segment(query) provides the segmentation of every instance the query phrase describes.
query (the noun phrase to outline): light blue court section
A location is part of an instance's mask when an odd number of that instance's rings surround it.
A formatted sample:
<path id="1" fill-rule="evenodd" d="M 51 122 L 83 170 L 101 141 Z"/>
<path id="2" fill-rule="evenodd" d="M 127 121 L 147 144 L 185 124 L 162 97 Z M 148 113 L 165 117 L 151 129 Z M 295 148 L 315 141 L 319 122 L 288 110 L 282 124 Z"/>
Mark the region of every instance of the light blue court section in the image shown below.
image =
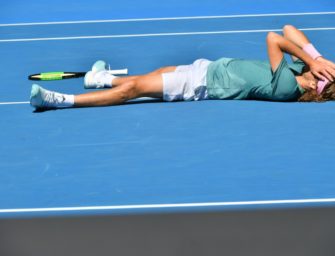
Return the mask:
<path id="1" fill-rule="evenodd" d="M 184 0 L 153 1 L 149 0 L 143 0 L 139 3 L 133 0 L 115 1 L 98 0 L 94 1 L 85 0 L 80 2 L 71 0 L 67 1 L 63 0 L 56 0 L 49 2 L 38 0 L 26 1 L 18 0 L 2 2 L 0 12 L 0 23 L 44 22 L 57 21 L 66 21 L 106 19 L 114 19 L 160 17 L 190 16 L 209 15 L 223 15 L 246 14 L 278 13 L 299 12 L 326 12 L 334 9 L 334 1 L 330 0 L 308 1 L 308 3 L 297 0 L 275 0 L 271 1 L 263 0 L 252 1 L 246 0 L 227 0 L 223 1 L 217 0 L 200 1 Z"/>
<path id="2" fill-rule="evenodd" d="M 37 113 L 27 104 L 0 105 L 1 118 L 0 149 L 0 217 L 37 216 L 108 213 L 113 214 L 124 214 L 144 212 L 166 212 L 204 210 L 217 210 L 312 206 L 334 206 L 335 191 L 334 152 L 335 148 L 331 138 L 335 127 L 334 103 L 315 104 L 258 102 L 254 101 L 213 101 L 166 103 L 153 101 L 112 107 L 60 110 Z M 289 22 L 303 28 L 316 28 L 306 32 L 323 54 L 333 59 L 333 47 L 335 43 L 333 14 L 247 18 L 113 23 L 97 24 L 72 24 L 73 30 L 67 25 L 50 25 L 1 27 L 1 39 L 35 38 L 98 35 L 172 33 L 164 36 L 151 35 L 135 37 L 124 36 L 117 38 L 0 42 L 0 66 L 2 71 L 2 82 L 0 86 L 0 102 L 28 101 L 31 84 L 26 78 L 28 74 L 46 71 L 87 71 L 96 59 L 105 59 L 115 68 L 129 68 L 131 74 L 144 73 L 161 66 L 191 63 L 196 58 L 205 57 L 214 60 L 223 56 L 253 59 L 266 59 L 265 31 L 212 34 L 196 34 L 197 31 L 275 29 Z M 3 23 L 18 22 L 116 18 L 116 11 L 131 5 L 121 1 L 117 6 L 109 5 L 109 9 L 97 4 L 88 9 L 85 4 L 56 16 L 60 3 L 56 1 L 48 14 L 36 8 L 25 16 L 19 15 L 2 15 Z M 258 13 L 278 12 L 276 8 L 268 9 L 270 3 L 255 4 L 248 1 L 239 1 L 239 6 L 231 1 L 225 1 L 225 10 L 211 2 L 196 3 L 187 15 Z M 82 78 L 73 80 L 39 83 L 47 88 L 68 93 L 83 93 Z M 282 11 L 335 11 L 335 8 L 323 8 L 326 2 L 320 2 L 302 6 L 288 5 L 278 1 L 270 4 Z M 117 17 L 158 17 L 157 7 L 146 8 L 149 2 L 143 1 L 141 8 L 132 9 L 131 15 L 125 11 Z M 160 17 L 186 15 L 186 9 L 176 7 L 187 3 L 170 1 L 171 9 L 159 13 Z M 112 206 L 89 211 L 51 211 L 60 208 Z M 170 208 L 135 207 L 141 205 L 160 205 L 176 205 Z M 206 203 L 203 207 L 176 207 L 180 205 Z M 5 4 L 2 12 L 10 13 L 14 5 Z M 283 200 L 310 200 L 293 205 Z M 41 212 L 17 211 L 27 209 L 50 209 Z M 14 7 L 18 12 L 28 4 L 22 3 Z M 274 202 L 269 204 L 248 204 L 245 202 L 260 202 L 265 201 Z M 175 35 L 181 32 L 193 32 L 187 35 Z M 114 11 L 108 17 L 106 9 Z M 230 202 L 243 202 L 236 206 Z M 123 206 L 132 206 L 127 208 L 115 209 Z M 222 203 L 214 207 L 213 202 Z M 315 30 L 320 27 L 326 30 Z"/>
<path id="3" fill-rule="evenodd" d="M 2 106 L 2 126 L 1 165 L 2 175 L 0 189 L 0 204 L 2 209 L 29 208 L 156 204 L 277 200 L 333 198 L 335 189 L 333 167 L 335 163 L 333 158 L 334 146 L 329 136 L 335 130 L 333 104 L 293 104 L 242 101 L 204 101 L 200 102 L 164 103 L 150 103 L 94 109 L 75 109 L 34 114 L 28 106 Z M 127 209 L 123 210 L 106 211 L 110 213 L 136 213 L 150 209 Z M 70 211 L 43 214 L 74 214 Z M 277 207 L 284 206 L 270 204 L 261 207 Z M 155 211 L 173 211 L 173 209 L 159 209 Z M 246 209 L 254 206 L 241 206 Z M 93 213 L 107 212 L 101 210 Z"/>

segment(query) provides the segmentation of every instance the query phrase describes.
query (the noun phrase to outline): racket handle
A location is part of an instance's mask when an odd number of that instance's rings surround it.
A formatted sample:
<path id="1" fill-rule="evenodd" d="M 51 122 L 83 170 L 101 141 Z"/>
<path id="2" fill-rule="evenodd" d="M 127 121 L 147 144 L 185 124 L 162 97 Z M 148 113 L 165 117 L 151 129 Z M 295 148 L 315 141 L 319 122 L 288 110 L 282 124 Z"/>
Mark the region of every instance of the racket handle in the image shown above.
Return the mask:
<path id="1" fill-rule="evenodd" d="M 107 70 L 108 72 L 109 73 L 113 75 L 127 75 L 128 73 L 128 69 L 121 69 L 117 70 Z"/>

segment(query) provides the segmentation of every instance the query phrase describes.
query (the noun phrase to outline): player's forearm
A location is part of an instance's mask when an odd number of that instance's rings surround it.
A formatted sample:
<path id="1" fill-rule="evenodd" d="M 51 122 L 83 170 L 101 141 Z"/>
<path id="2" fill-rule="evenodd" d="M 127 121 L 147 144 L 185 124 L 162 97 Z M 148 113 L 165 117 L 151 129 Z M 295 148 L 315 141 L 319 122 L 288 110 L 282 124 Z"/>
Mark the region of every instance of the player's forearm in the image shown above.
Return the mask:
<path id="1" fill-rule="evenodd" d="M 285 25 L 283 28 L 283 33 L 285 38 L 289 40 L 295 44 L 299 47 L 302 48 L 306 45 L 310 43 L 309 39 L 307 37 L 304 33 L 293 26 L 291 25 Z"/>
<path id="2" fill-rule="evenodd" d="M 278 34 L 277 42 L 280 49 L 284 52 L 295 56 L 300 59 L 305 63 L 308 65 L 309 65 L 314 61 L 312 57 L 301 49 L 298 45 L 287 39 L 279 35 Z"/>

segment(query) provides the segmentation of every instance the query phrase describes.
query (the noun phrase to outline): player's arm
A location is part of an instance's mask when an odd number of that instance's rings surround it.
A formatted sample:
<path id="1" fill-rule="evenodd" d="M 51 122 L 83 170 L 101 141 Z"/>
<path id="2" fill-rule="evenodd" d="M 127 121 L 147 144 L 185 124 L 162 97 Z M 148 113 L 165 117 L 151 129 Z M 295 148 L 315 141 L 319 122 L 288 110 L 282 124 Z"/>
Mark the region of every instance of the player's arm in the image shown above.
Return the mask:
<path id="1" fill-rule="evenodd" d="M 292 42 L 302 49 L 308 50 L 310 47 L 314 47 L 315 46 L 311 46 L 311 42 L 303 32 L 299 30 L 295 27 L 291 25 L 285 25 L 283 28 L 283 33 L 284 37 Z M 332 61 L 328 60 L 323 56 L 322 57 L 320 53 L 316 52 L 314 56 L 317 60 L 322 62 L 329 66 L 330 67 L 335 70 L 335 65 Z M 293 60 L 296 60 L 297 58 L 296 56 L 292 55 Z"/>
<path id="2" fill-rule="evenodd" d="M 308 39 L 304 33 L 293 26 L 291 25 L 285 25 L 283 28 L 283 34 L 285 38 L 289 40 L 295 44 L 300 48 L 303 49 L 304 46 L 310 43 L 309 39 Z M 296 61 L 297 57 L 293 55 L 291 55 L 292 59 Z"/>
<path id="3" fill-rule="evenodd" d="M 326 78 L 331 81 L 333 81 L 333 77 L 335 77 L 335 73 L 333 69 L 332 69 L 327 65 L 319 61 L 315 60 L 308 54 L 304 51 L 297 45 L 289 40 L 280 35 L 273 32 L 269 32 L 267 36 L 267 40 L 268 54 L 272 70 L 275 71 L 280 63 L 283 57 L 284 53 L 287 53 L 295 56 L 300 59 L 310 67 L 311 71 L 318 79 L 323 80 Z"/>

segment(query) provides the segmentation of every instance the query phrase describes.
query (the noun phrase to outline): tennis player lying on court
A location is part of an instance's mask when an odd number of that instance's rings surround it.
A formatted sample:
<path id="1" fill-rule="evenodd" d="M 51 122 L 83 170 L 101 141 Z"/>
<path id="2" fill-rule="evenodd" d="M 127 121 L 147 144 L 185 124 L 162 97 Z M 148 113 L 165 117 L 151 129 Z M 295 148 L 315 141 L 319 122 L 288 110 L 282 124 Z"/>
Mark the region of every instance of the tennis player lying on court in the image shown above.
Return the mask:
<path id="1" fill-rule="evenodd" d="M 146 75 L 122 77 L 118 77 L 110 74 L 106 71 L 104 62 L 99 61 L 94 64 L 92 70 L 87 73 L 84 80 L 84 88 L 110 88 L 110 89 L 78 95 L 68 95 L 46 90 L 35 84 L 32 88 L 30 101 L 32 106 L 38 109 L 77 107 L 107 106 L 121 104 L 129 100 L 141 97 L 161 98 L 165 101 L 217 99 L 249 99 L 279 101 L 320 101 L 335 100 L 335 64 L 322 56 L 309 41 L 303 33 L 291 25 L 286 25 L 283 29 L 283 36 L 272 32 L 267 35 L 267 43 L 269 62 L 261 61 L 253 61 L 237 59 L 223 58 L 213 62 L 202 58 L 189 65 L 164 67 Z M 293 59 L 293 64 L 288 64 L 284 57 L 284 53 L 290 54 Z"/>

